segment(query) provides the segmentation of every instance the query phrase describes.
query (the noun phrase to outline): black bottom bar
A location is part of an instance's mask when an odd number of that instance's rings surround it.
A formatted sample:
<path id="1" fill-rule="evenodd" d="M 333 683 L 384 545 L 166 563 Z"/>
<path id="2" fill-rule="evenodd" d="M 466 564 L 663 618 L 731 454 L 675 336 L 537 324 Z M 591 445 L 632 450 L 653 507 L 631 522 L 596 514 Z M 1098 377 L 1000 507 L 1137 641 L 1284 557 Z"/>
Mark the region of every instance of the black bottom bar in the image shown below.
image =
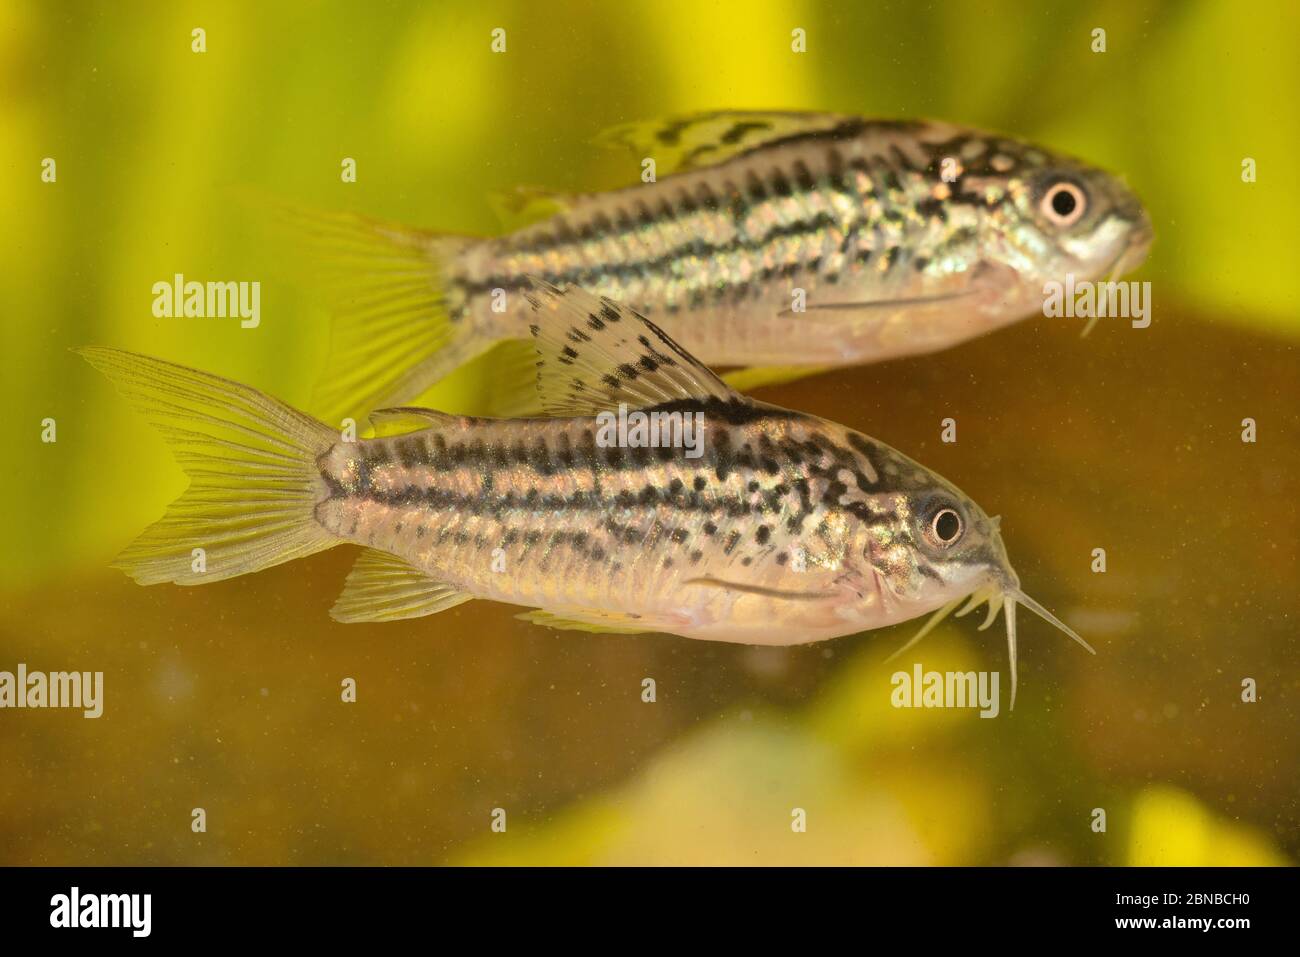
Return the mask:
<path id="1" fill-rule="evenodd" d="M 949 939 L 988 943 L 1035 929 L 1056 933 L 1055 941 L 1102 935 L 1150 940 L 1192 934 L 1227 943 L 1261 931 L 1277 933 L 1292 923 L 1297 885 L 1295 869 L 1172 868 L 1142 869 L 572 869 L 290 869 L 37 868 L 0 870 L 0 916 L 6 941 L 77 936 L 79 944 L 144 940 L 214 944 L 284 939 L 296 944 L 366 942 L 418 934 L 434 946 L 471 937 L 495 944 L 516 935 L 532 945 L 554 936 L 610 941 L 609 932 L 647 940 L 722 939 L 731 944 L 752 936 L 766 943 L 785 935 L 808 942 L 830 932 L 849 932 L 865 943 L 879 934 L 919 933 L 927 945 Z"/>

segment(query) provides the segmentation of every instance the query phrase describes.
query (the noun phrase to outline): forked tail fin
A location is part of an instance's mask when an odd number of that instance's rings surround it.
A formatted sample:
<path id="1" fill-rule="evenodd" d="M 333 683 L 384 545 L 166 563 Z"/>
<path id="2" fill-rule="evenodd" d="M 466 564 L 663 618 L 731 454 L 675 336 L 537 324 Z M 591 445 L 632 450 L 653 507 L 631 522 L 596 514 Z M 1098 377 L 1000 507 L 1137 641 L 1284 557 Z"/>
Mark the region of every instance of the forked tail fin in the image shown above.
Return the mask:
<path id="1" fill-rule="evenodd" d="M 171 582 L 183 585 L 203 584 L 254 572 L 331 547 L 339 542 L 316 523 L 313 509 L 323 486 L 314 462 L 338 437 L 331 428 L 252 388 L 212 375 L 141 355 L 104 348 L 86 348 L 77 351 L 111 380 L 119 392 L 160 431 L 191 480 L 188 489 L 116 559 L 115 564 L 142 585 Z"/>
<path id="2" fill-rule="evenodd" d="M 319 212 L 278 205 L 274 207 L 275 221 L 291 234 L 307 259 L 304 275 L 313 295 L 330 314 L 332 324 L 329 357 L 317 386 L 311 409 L 332 424 L 344 416 L 358 418 L 377 408 L 404 404 L 493 344 L 478 333 L 469 317 L 461 317 L 447 301 L 447 266 L 475 239 L 427 232 L 351 214 Z"/>

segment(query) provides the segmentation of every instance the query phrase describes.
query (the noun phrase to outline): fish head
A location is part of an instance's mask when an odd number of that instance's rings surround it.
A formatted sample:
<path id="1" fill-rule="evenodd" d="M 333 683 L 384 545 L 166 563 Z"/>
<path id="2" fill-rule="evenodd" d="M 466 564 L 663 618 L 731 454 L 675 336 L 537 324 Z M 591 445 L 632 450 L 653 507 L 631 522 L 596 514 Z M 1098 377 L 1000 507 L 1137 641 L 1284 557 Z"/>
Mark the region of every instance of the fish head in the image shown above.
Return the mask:
<path id="1" fill-rule="evenodd" d="M 1014 574 L 1009 564 L 996 519 L 990 518 L 977 503 L 943 478 L 892 450 L 882 446 L 873 457 L 880 462 L 892 488 L 873 497 L 866 523 L 866 560 L 893 600 L 910 617 L 940 607 Z"/>
<path id="2" fill-rule="evenodd" d="M 989 613 L 980 630 L 990 626 L 1004 608 L 1011 675 L 1011 705 L 1014 709 L 1016 690 L 1016 606 L 1023 605 L 1095 654 L 1086 641 L 1022 590 L 1019 577 L 1013 569 L 1001 533 L 1000 516 L 990 517 L 977 503 L 943 478 L 888 447 L 878 444 L 871 456 L 889 478 L 890 488 L 867 506 L 865 559 L 897 610 L 897 620 L 935 613 L 926 625 L 900 652 L 911 645 L 965 601 L 959 616 L 988 601 Z"/>
<path id="3" fill-rule="evenodd" d="M 1012 164 L 1006 174 L 993 173 L 1000 185 L 988 186 L 986 194 L 993 200 L 984 219 L 986 246 L 992 265 L 1014 270 L 1027 297 L 1041 296 L 1043 283 L 1072 276 L 1078 281 L 1116 278 L 1143 263 L 1153 238 L 1152 224 L 1140 200 L 1121 178 L 1077 160 L 1025 146 L 1016 153 L 1008 147 L 988 162 Z"/>

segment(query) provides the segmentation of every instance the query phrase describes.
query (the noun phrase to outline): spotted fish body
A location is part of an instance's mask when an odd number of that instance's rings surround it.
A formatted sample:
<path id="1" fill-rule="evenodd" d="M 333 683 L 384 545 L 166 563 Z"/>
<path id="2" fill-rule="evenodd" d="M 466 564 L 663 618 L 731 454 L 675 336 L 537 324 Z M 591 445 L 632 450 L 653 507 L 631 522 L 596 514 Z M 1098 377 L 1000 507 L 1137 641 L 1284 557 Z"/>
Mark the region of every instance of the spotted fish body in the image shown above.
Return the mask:
<path id="1" fill-rule="evenodd" d="M 501 319 L 491 312 L 484 294 L 495 288 L 519 290 L 529 274 L 624 301 L 682 340 L 706 363 L 719 365 L 830 364 L 870 361 L 950 344 L 1022 315 L 1034 305 L 1022 293 L 1033 293 L 990 273 L 1011 268 L 987 255 L 990 242 L 1016 243 L 1016 223 L 1003 207 L 1015 182 L 1048 162 L 1047 154 L 1007 141 L 988 140 L 943 124 L 847 121 L 826 129 L 787 137 L 740 154 L 718 166 L 684 172 L 655 183 L 577 199 L 569 210 L 497 241 L 473 248 L 460 263 L 463 273 L 448 283 L 449 300 L 506 337 L 518 316 Z M 794 289 L 802 289 L 810 304 L 872 303 L 855 314 L 794 311 L 792 307 Z M 923 300 L 974 290 L 979 294 L 969 303 Z M 941 178 L 944 159 L 953 160 L 951 185 Z"/>
<path id="2" fill-rule="evenodd" d="M 490 343 L 526 336 L 530 310 L 522 294 L 532 276 L 614 298 L 643 313 L 711 366 L 833 366 L 873 361 L 943 348 L 1041 310 L 1044 282 L 1071 274 L 1081 281 L 1142 261 L 1151 231 L 1139 201 L 1118 181 L 1102 171 L 1031 145 L 942 123 L 877 121 L 839 115 L 722 113 L 611 133 L 646 158 L 660 158 L 663 177 L 627 189 L 555 199 L 553 215 L 495 240 L 455 241 L 374 225 L 366 227 L 405 241 L 414 271 L 435 261 L 438 275 L 415 308 L 445 316 L 446 325 L 410 323 L 407 351 L 421 328 L 434 339 L 413 349 L 414 362 L 390 355 L 397 368 L 384 372 L 384 341 L 357 334 L 342 351 L 327 390 L 334 400 L 366 391 L 374 401 L 404 401 Z M 1065 183 L 1079 203 L 1068 222 L 1042 203 Z"/>
<path id="3" fill-rule="evenodd" d="M 151 359 L 99 348 L 84 352 L 159 427 L 192 477 L 188 491 L 120 557 L 117 564 L 142 583 L 201 584 L 241 575 L 346 542 L 365 547 L 332 613 L 340 621 L 382 621 L 430 615 L 478 597 L 534 608 L 528 618 L 555 627 L 627 633 L 662 632 L 706 640 L 788 645 L 827 639 L 951 609 L 959 600 L 1006 596 L 1014 675 L 1015 601 L 1030 604 L 1009 565 L 996 523 L 951 484 L 887 445 L 838 424 L 753 401 L 735 392 L 656 326 L 620 304 L 538 281 L 532 294 L 537 380 L 547 416 L 512 420 L 454 416 L 418 407 L 377 412 L 378 437 L 357 441 L 246 386 Z M 639 413 L 654 429 L 614 430 L 606 416 Z"/>
<path id="4" fill-rule="evenodd" d="M 720 640 L 781 644 L 807 642 L 872 628 L 933 609 L 935 597 L 917 604 L 895 597 L 894 576 L 937 574 L 908 556 L 914 490 L 933 486 L 934 477 L 887 446 L 830 422 L 739 399 L 681 400 L 652 411 L 700 416 L 705 425 L 705 452 L 697 460 L 684 457 L 680 448 L 599 448 L 591 418 L 506 420 L 450 419 L 433 428 L 397 437 L 336 445 L 321 459 L 321 474 L 331 493 L 315 510 L 320 525 L 337 537 L 398 556 L 427 574 L 478 597 L 545 609 L 560 616 L 611 616 L 645 629 Z M 700 580 L 745 583 L 745 591 L 687 583 Z M 919 590 L 922 582 L 908 581 L 901 593 Z"/>

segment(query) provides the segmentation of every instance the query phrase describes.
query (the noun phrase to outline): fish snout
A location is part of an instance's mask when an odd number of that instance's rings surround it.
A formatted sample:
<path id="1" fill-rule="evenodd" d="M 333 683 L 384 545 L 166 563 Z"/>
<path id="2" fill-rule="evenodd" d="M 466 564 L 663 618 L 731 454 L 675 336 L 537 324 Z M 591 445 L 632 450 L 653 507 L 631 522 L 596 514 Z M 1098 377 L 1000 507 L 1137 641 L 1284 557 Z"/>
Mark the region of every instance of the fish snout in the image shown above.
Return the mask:
<path id="1" fill-rule="evenodd" d="M 1129 235 L 1127 247 L 1119 262 L 1120 275 L 1126 273 L 1139 267 L 1145 260 L 1154 238 L 1154 231 L 1149 216 L 1144 208 L 1138 206 L 1132 219 L 1133 225 Z"/>

